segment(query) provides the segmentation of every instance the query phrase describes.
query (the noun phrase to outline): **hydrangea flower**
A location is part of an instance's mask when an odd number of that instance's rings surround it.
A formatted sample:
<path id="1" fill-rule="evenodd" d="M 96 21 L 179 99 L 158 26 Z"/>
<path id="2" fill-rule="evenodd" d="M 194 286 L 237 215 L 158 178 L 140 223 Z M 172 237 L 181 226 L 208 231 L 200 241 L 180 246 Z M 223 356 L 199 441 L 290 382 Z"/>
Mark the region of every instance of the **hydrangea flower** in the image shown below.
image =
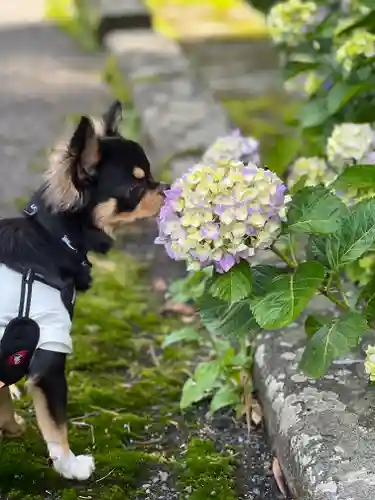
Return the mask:
<path id="1" fill-rule="evenodd" d="M 186 261 L 189 270 L 195 270 L 212 264 L 218 272 L 225 272 L 241 260 L 254 256 L 257 249 L 269 248 L 280 231 L 281 222 L 285 219 L 287 203 L 291 200 L 286 193 L 286 188 L 276 174 L 258 167 L 252 163 L 246 165 L 240 161 L 232 160 L 218 160 L 212 164 L 198 163 L 172 185 L 171 189 L 165 192 L 166 200 L 158 218 L 159 234 L 154 243 L 164 245 L 169 256 L 173 259 Z"/>
<path id="2" fill-rule="evenodd" d="M 360 56 L 367 58 L 375 57 L 375 35 L 365 30 L 357 30 L 339 47 L 336 53 L 336 60 L 343 68 L 345 72 L 350 73 L 353 67 L 355 60 Z"/>
<path id="3" fill-rule="evenodd" d="M 375 135 L 374 131 L 369 124 L 343 123 L 335 126 L 332 133 L 327 142 L 327 157 L 332 166 L 341 170 L 349 164 L 360 163 L 375 164 Z"/>
<path id="4" fill-rule="evenodd" d="M 317 157 L 300 157 L 292 164 L 288 178 L 288 186 L 289 188 L 295 184 L 301 177 L 306 176 L 305 186 L 314 186 L 321 183 L 327 185 L 334 180 L 337 174 L 331 170 L 323 158 Z"/>
<path id="5" fill-rule="evenodd" d="M 242 136 L 240 130 L 236 129 L 229 135 L 218 138 L 207 150 L 203 156 L 201 161 L 206 164 L 212 164 L 219 160 L 239 160 L 245 163 L 250 162 L 259 164 L 260 160 L 259 151 L 259 142 L 255 139 L 251 137 L 246 137 Z"/>
<path id="6" fill-rule="evenodd" d="M 368 347 L 365 352 L 366 352 L 366 358 L 364 363 L 365 371 L 369 376 L 370 381 L 373 382 L 375 381 L 375 346 L 368 346 Z"/>
<path id="7" fill-rule="evenodd" d="M 289 46 L 294 46 L 304 39 L 306 34 L 317 24 L 321 21 L 325 14 L 325 9 L 320 9 L 314 1 L 291 0 L 279 3 L 272 7 L 267 18 L 267 24 L 271 37 L 276 44 L 284 43 Z"/>
<path id="8" fill-rule="evenodd" d="M 362 4 L 361 0 L 341 0 L 340 5 L 340 11 L 347 14 L 354 13 L 364 14 L 368 14 L 371 10 L 370 8 Z"/>

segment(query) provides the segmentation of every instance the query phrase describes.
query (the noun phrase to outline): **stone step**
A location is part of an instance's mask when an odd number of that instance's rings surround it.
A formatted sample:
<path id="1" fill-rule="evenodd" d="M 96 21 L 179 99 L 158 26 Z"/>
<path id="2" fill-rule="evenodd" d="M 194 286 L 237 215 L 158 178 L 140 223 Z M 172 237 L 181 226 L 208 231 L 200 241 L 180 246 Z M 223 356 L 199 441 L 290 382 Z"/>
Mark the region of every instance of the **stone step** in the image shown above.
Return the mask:
<path id="1" fill-rule="evenodd" d="M 142 30 L 127 32 L 117 31 L 109 34 L 105 39 L 105 45 L 116 58 L 121 73 L 130 86 L 134 104 L 139 113 L 144 136 L 144 143 L 148 153 L 154 164 L 161 166 L 167 164 L 171 169 L 174 178 L 180 176 L 188 167 L 194 163 L 216 138 L 227 133 L 231 128 L 229 120 L 223 108 L 214 98 L 210 89 L 192 69 L 188 60 L 177 43 L 153 31 Z"/>
<path id="2" fill-rule="evenodd" d="M 151 28 L 152 24 L 152 19 L 150 13 L 141 0 L 97 0 L 97 6 L 99 13 L 100 19 L 98 27 L 98 37 L 100 42 L 102 42 L 104 38 L 110 31 L 147 28 Z"/>

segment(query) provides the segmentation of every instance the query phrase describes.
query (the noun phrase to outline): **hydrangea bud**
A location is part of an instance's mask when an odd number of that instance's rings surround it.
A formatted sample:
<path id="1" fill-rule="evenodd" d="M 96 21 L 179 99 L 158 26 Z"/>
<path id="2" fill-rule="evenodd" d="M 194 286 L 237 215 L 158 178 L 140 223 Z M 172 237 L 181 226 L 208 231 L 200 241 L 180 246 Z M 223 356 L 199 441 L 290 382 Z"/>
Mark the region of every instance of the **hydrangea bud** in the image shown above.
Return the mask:
<path id="1" fill-rule="evenodd" d="M 202 162 L 206 164 L 212 164 L 219 160 L 239 160 L 245 163 L 251 162 L 252 163 L 259 164 L 260 160 L 259 151 L 259 142 L 255 139 L 251 137 L 246 137 L 242 136 L 240 130 L 236 129 L 229 135 L 218 138 L 206 151 L 202 158 Z"/>
<path id="2" fill-rule="evenodd" d="M 289 46 L 294 46 L 304 40 L 306 34 L 316 25 L 321 21 L 325 14 L 325 9 L 318 8 L 317 4 L 313 1 L 293 0 L 286 0 L 288 1 L 278 3 L 271 9 L 267 18 L 267 24 L 271 37 L 276 44 L 284 43 Z"/>
<path id="3" fill-rule="evenodd" d="M 292 165 L 288 177 L 288 188 L 292 187 L 301 177 L 306 176 L 305 186 L 314 186 L 318 184 L 322 184 L 327 185 L 335 179 L 336 173 L 329 168 L 323 158 L 315 157 L 300 157 Z"/>
<path id="4" fill-rule="evenodd" d="M 343 68 L 345 72 L 350 73 L 353 67 L 355 60 L 360 56 L 367 58 L 375 57 L 375 35 L 365 30 L 357 30 L 339 47 L 336 53 L 336 60 Z"/>
<path id="5" fill-rule="evenodd" d="M 373 382 L 375 381 L 375 346 L 368 346 L 368 347 L 365 352 L 366 352 L 366 358 L 364 364 L 365 371 L 369 376 L 370 381 Z"/>
<path id="6" fill-rule="evenodd" d="M 375 164 L 375 133 L 369 124 L 341 123 L 335 126 L 332 133 L 327 142 L 327 157 L 332 166 L 342 170 L 345 166 L 357 163 Z"/>
<path id="7" fill-rule="evenodd" d="M 197 164 L 173 184 L 170 190 L 165 192 L 166 200 L 160 212 L 158 219 L 159 234 L 155 243 L 164 245 L 169 256 L 173 259 L 186 261 L 189 270 L 195 270 L 212 264 L 218 272 L 226 272 L 242 259 L 249 259 L 260 249 L 269 248 L 274 240 L 279 235 L 281 224 L 286 215 L 286 208 L 290 198 L 286 193 L 286 188 L 276 174 L 258 167 L 252 163 L 245 165 L 242 161 L 230 160 L 218 160 L 210 164 L 204 163 Z"/>

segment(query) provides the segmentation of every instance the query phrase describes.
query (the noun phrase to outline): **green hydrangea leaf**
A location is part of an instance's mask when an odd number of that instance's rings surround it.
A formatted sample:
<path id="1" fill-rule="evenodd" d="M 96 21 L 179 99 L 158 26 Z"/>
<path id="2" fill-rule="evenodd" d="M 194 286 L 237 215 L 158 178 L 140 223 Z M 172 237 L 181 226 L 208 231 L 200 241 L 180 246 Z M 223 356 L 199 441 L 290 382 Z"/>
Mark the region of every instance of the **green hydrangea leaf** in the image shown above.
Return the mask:
<path id="1" fill-rule="evenodd" d="M 340 226 L 338 230 L 326 236 L 316 236 L 310 237 L 307 251 L 309 258 L 314 258 L 332 270 L 338 271 L 348 264 L 355 261 L 361 257 L 365 252 L 371 248 L 375 241 L 375 199 L 369 199 L 361 202 L 354 206 L 350 214 L 342 218 Z"/>
<path id="2" fill-rule="evenodd" d="M 240 263 L 234 266 L 227 272 L 223 274 L 216 273 L 216 274 L 213 278 L 212 284 L 210 288 L 210 293 L 215 297 L 230 303 L 234 303 L 239 301 L 250 295 L 252 288 L 252 275 L 250 265 L 245 261 L 241 261 Z"/>
<path id="3" fill-rule="evenodd" d="M 262 328 L 271 329 L 275 329 L 280 328 L 289 324 L 297 318 L 303 311 L 323 281 L 324 275 L 324 268 L 319 262 L 304 262 L 299 265 L 294 273 L 285 274 L 281 273 L 272 280 L 267 282 L 265 292 L 260 296 L 254 296 L 250 301 L 252 311 L 256 320 Z"/>
<path id="4" fill-rule="evenodd" d="M 340 216 L 345 215 L 349 213 L 345 204 L 336 196 L 322 186 L 306 187 L 302 189 L 295 194 L 291 202 L 288 212 L 286 226 L 289 231 L 295 233 L 322 234 L 326 234 L 331 233 L 337 230 L 341 221 Z"/>
<path id="5" fill-rule="evenodd" d="M 365 317 L 357 312 L 348 312 L 326 324 L 316 331 L 309 341 L 301 358 L 300 367 L 305 373 L 314 378 L 318 378 L 324 375 L 335 359 L 345 354 L 349 351 L 357 347 L 361 336 L 369 330 L 369 328 Z"/>

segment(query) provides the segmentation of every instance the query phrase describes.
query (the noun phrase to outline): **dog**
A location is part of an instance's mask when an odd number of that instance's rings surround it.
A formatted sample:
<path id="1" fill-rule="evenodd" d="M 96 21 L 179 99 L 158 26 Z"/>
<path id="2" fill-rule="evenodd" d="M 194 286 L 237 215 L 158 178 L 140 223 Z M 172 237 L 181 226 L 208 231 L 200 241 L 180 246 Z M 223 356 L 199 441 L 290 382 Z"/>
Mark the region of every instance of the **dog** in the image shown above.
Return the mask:
<path id="1" fill-rule="evenodd" d="M 119 131 L 122 114 L 121 102 L 115 101 L 103 116 L 101 133 L 97 131 L 91 117 L 82 116 L 69 141 L 51 155 L 42 186 L 36 191 L 20 217 L 0 219 L 0 433 L 9 436 L 19 436 L 24 430 L 24 422 L 13 410 L 10 387 L 26 375 L 26 386 L 32 397 L 38 425 L 47 447 L 51 464 L 60 475 L 68 479 L 87 480 L 94 472 L 94 459 L 87 455 L 75 456 L 69 447 L 67 424 L 67 382 L 65 374 L 66 358 L 72 351 L 72 343 L 70 335 L 76 292 L 89 290 L 91 282 L 91 265 L 87 257 L 88 252 L 107 253 L 111 248 L 117 231 L 135 220 L 157 216 L 164 201 L 164 193 L 168 186 L 153 179 L 149 161 L 142 147 L 137 142 L 124 138 Z"/>

